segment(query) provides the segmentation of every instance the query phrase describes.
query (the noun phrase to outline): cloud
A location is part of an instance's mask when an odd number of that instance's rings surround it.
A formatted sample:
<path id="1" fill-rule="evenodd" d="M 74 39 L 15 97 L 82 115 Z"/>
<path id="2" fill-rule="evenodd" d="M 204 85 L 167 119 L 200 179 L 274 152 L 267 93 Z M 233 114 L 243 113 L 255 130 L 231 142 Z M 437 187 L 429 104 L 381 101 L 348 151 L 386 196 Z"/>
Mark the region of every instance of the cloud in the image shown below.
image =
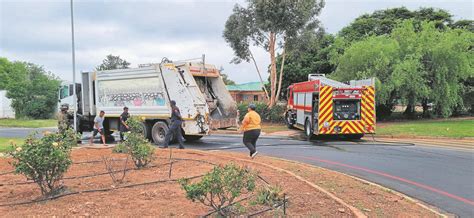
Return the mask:
<path id="1" fill-rule="evenodd" d="M 233 57 L 233 52 L 222 37 L 225 21 L 232 12 L 235 1 L 210 0 L 149 1 L 145 0 L 129 1 L 120 0 L 116 1 L 108 0 L 97 1 L 89 0 L 75 0 L 74 5 L 76 56 L 76 72 L 94 70 L 108 54 L 120 55 L 135 66 L 142 63 L 159 62 L 163 57 L 178 60 L 201 57 L 202 54 L 206 54 L 206 62 L 222 66 L 232 79 L 240 83 L 260 80 L 252 63 L 228 64 Z M 0 0 L 0 55 L 13 60 L 29 61 L 43 66 L 48 70 L 66 80 L 72 80 L 70 13 L 69 0 Z M 356 1 L 328 0 L 321 14 L 321 20 L 325 28 L 331 33 L 335 33 L 359 15 L 381 9 L 406 5 L 412 10 L 422 6 L 432 6 L 446 8 L 458 18 L 472 19 L 472 3 L 468 1 L 411 1 L 384 1 L 374 0 Z M 251 48 L 265 79 L 269 78 L 266 72 L 270 57 L 260 48 Z M 246 2 L 242 0 L 236 3 L 242 4 Z"/>

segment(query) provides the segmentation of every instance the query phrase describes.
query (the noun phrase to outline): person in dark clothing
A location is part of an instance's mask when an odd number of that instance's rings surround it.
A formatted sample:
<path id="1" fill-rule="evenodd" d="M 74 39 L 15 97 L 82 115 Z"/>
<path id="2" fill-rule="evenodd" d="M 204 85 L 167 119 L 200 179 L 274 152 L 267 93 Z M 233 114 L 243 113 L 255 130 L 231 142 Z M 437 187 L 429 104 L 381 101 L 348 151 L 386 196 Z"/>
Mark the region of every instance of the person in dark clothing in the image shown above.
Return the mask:
<path id="1" fill-rule="evenodd" d="M 166 133 L 165 140 L 163 148 L 168 148 L 168 146 L 170 142 L 172 136 L 176 136 L 179 143 L 179 149 L 184 149 L 182 132 L 181 131 L 182 119 L 179 108 L 176 106 L 176 102 L 172 99 L 170 102 L 172 109 L 171 124 L 170 124 L 168 132 Z"/>
<path id="2" fill-rule="evenodd" d="M 129 131 L 129 127 L 126 123 L 126 122 L 130 116 L 128 112 L 128 107 L 124 107 L 123 109 L 123 113 L 120 116 L 120 139 L 122 143 L 124 140 L 124 133 Z"/>

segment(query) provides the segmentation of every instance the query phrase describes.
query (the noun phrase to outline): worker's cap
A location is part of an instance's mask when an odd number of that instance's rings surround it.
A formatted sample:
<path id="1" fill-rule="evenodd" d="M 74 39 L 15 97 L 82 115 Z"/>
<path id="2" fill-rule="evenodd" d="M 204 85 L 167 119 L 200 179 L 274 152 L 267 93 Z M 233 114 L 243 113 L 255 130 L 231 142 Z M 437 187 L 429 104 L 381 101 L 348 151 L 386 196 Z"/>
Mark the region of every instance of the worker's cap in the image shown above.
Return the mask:
<path id="1" fill-rule="evenodd" d="M 172 100 L 171 99 L 170 104 L 175 106 L 176 105 L 176 101 Z"/>
<path id="2" fill-rule="evenodd" d="M 62 103 L 60 108 L 62 109 L 60 110 L 68 110 L 69 109 L 69 105 L 66 103 L 63 104 Z"/>
<path id="3" fill-rule="evenodd" d="M 129 108 L 128 107 L 124 107 L 123 110 L 128 110 Z"/>
<path id="4" fill-rule="evenodd" d="M 249 104 L 248 107 L 249 108 L 253 110 L 257 109 L 256 108 L 256 105 L 254 104 Z"/>

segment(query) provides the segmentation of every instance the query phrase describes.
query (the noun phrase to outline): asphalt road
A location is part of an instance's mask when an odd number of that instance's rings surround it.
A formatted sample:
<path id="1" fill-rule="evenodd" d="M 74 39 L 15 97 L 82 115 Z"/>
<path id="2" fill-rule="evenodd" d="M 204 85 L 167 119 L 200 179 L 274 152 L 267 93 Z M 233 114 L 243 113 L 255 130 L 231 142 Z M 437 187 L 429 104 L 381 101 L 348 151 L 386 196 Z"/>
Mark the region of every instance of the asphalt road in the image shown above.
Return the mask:
<path id="1" fill-rule="evenodd" d="M 414 145 L 410 144 L 361 141 L 302 141 L 271 137 L 261 137 L 258 142 L 258 150 L 260 154 L 288 159 L 303 162 L 356 176 L 395 190 L 439 208 L 447 212 L 463 217 L 474 217 L 474 151 Z M 187 148 L 206 150 L 222 150 L 240 152 L 249 152 L 241 143 L 241 137 L 233 135 L 212 135 L 204 138 L 197 142 L 185 144 Z M 0 137 L 23 137 L 33 131 L 26 129 L 8 129 L 0 128 Z M 88 132 L 83 135 L 87 138 Z M 51 129 L 42 129 L 42 131 Z"/>

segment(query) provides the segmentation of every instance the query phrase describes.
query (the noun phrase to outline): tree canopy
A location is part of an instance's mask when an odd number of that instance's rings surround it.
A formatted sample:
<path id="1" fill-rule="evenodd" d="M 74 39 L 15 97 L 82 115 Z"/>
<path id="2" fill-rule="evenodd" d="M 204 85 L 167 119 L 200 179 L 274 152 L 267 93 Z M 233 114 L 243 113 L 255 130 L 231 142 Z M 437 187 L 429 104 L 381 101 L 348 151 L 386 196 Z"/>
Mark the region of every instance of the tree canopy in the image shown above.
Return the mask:
<path id="1" fill-rule="evenodd" d="M 56 76 L 49 72 L 45 71 L 43 67 L 31 63 L 21 62 L 11 62 L 4 58 L 0 58 L 0 77 L 3 79 L 0 85 L 7 90 L 7 97 L 12 99 L 12 108 L 15 110 L 16 118 L 27 118 L 42 119 L 51 118 L 56 108 L 58 99 L 57 92 L 60 85 L 60 82 Z"/>
<path id="2" fill-rule="evenodd" d="M 468 31 L 446 27 L 441 31 L 438 27 L 438 22 L 424 22 L 418 23 L 413 20 L 408 20 L 401 23 L 392 31 L 390 35 L 372 36 L 352 44 L 339 59 L 337 69 L 332 77 L 342 81 L 372 77 L 378 78 L 377 95 L 377 103 L 391 107 L 397 99 L 404 101 L 408 106 L 407 112 L 414 112 L 413 108 L 416 103 L 422 103 L 425 110 L 428 103 L 433 103 L 436 115 L 445 117 L 450 116 L 457 107 L 463 106 L 462 96 L 465 89 L 462 82 L 474 76 L 472 46 L 474 42 L 474 34 Z"/>
<path id="3" fill-rule="evenodd" d="M 281 86 L 282 76 L 278 81 L 277 76 L 276 55 L 278 49 L 282 49 L 282 59 L 279 71 L 283 72 L 284 65 L 285 49 L 288 43 L 302 31 L 308 29 L 315 29 L 318 25 L 317 17 L 325 3 L 317 0 L 297 1 L 277 0 L 271 1 L 251 0 L 247 0 L 248 5 L 244 8 L 236 3 L 232 13 L 226 23 L 223 36 L 234 51 L 235 57 L 232 62 L 248 61 L 252 60 L 257 68 L 258 73 L 260 74 L 255 60 L 250 49 L 251 45 L 257 46 L 262 48 L 269 53 L 271 62 L 270 67 L 270 98 L 269 105 L 272 106 L 277 102 Z"/>
<path id="4" fill-rule="evenodd" d="M 125 60 L 120 58 L 120 56 L 115 56 L 111 54 L 110 54 L 106 56 L 106 57 L 99 66 L 96 67 L 96 70 L 102 71 L 103 70 L 124 69 L 129 68 L 130 63 Z"/>

